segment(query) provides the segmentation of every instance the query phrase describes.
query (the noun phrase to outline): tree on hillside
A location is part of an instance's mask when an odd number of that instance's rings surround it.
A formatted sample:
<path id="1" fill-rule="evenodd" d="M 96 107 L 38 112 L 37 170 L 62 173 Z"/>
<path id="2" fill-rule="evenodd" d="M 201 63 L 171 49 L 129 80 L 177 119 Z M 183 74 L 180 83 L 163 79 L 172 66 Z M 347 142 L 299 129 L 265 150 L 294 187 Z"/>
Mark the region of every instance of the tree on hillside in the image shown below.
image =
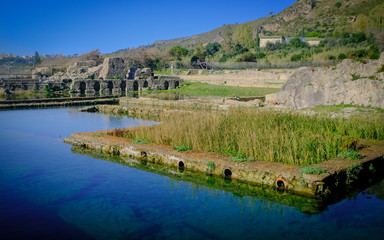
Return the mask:
<path id="1" fill-rule="evenodd" d="M 176 58 L 177 60 L 181 60 L 181 58 L 187 55 L 188 55 L 188 50 L 185 48 L 183 48 L 177 45 L 177 46 L 172 47 L 168 52 L 168 54 L 172 57 Z"/>
<path id="2" fill-rule="evenodd" d="M 299 48 L 304 48 L 309 46 L 308 43 L 302 41 L 300 38 L 296 37 L 297 38 L 294 38 L 290 40 L 288 45 L 292 47 Z"/>
<path id="3" fill-rule="evenodd" d="M 377 28 L 381 29 L 384 28 L 384 3 L 379 5 L 378 5 L 369 12 L 369 14 L 370 26 L 373 28 Z"/>
<path id="4" fill-rule="evenodd" d="M 83 61 L 93 60 L 97 62 L 101 62 L 102 59 L 101 54 L 99 50 L 100 49 L 95 49 L 91 51 L 81 55 L 79 58 L 82 62 Z"/>
<path id="5" fill-rule="evenodd" d="M 379 47 L 381 51 L 384 51 L 384 33 L 383 29 L 384 27 L 384 3 L 379 5 L 378 5 L 371 10 L 368 17 L 369 19 L 369 31 L 373 33 L 376 40 L 376 43 L 378 47 Z"/>
<path id="6" fill-rule="evenodd" d="M 367 16 L 363 14 L 359 14 L 357 17 L 355 22 L 354 22 L 352 27 L 353 27 L 354 32 L 362 32 L 366 33 L 368 32 L 369 24 L 369 20 L 368 16 Z"/>
<path id="7" fill-rule="evenodd" d="M 220 50 L 221 46 L 219 43 L 215 42 L 214 43 L 210 43 L 205 46 L 205 50 L 207 55 L 210 56 L 214 55 L 214 54 Z"/>
<path id="8" fill-rule="evenodd" d="M 41 62 L 41 58 L 38 52 L 36 51 L 35 50 L 34 60 L 34 64 L 40 64 Z"/>
<path id="9" fill-rule="evenodd" d="M 252 28 L 246 24 L 241 24 L 236 30 L 235 34 L 237 42 L 238 43 L 244 47 L 249 49 L 253 47 L 254 47 L 255 43 L 253 40 L 252 33 Z"/>
<path id="10" fill-rule="evenodd" d="M 232 27 L 227 25 L 227 26 L 224 27 L 222 35 L 224 39 L 221 43 L 222 47 L 222 51 L 226 54 L 230 53 L 232 50 L 233 44 L 232 35 L 233 37 L 233 32 Z"/>
<path id="11" fill-rule="evenodd" d="M 194 56 L 195 56 L 202 61 L 206 60 L 205 59 L 206 54 L 205 49 L 201 43 L 199 44 L 198 44 L 194 46 L 194 50 L 193 52 Z"/>

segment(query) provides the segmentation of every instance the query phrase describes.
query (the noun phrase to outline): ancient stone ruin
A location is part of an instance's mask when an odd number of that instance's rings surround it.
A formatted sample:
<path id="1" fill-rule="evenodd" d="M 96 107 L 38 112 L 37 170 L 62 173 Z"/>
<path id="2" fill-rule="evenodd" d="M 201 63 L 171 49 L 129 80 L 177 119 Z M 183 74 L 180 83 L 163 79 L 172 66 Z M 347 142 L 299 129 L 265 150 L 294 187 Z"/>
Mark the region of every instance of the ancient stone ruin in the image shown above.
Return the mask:
<path id="1" fill-rule="evenodd" d="M 46 88 L 53 88 L 58 91 L 71 91 L 72 93 L 89 94 L 96 94 L 94 93 L 106 94 L 110 93 L 117 94 L 124 92 L 152 90 L 165 90 L 178 88 L 183 82 L 178 76 L 170 76 L 154 75 L 150 68 L 128 68 L 122 58 L 106 58 L 102 64 L 98 65 L 96 61 L 80 61 L 67 68 L 67 73 L 59 72 L 48 78 L 48 68 L 37 68 L 32 74 L 32 79 L 20 81 L 14 81 L 10 80 L 0 82 L 0 88 L 4 91 L 10 92 L 17 91 L 31 91 L 42 92 Z"/>

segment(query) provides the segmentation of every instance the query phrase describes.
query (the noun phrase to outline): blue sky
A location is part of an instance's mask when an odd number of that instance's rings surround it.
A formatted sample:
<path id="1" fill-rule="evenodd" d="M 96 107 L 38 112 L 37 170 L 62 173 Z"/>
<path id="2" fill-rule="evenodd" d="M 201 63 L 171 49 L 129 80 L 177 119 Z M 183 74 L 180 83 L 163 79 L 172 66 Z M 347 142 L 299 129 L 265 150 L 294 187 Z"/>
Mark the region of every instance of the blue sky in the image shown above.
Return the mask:
<path id="1" fill-rule="evenodd" d="M 81 54 L 97 48 L 103 53 L 109 53 L 120 49 L 150 44 L 157 40 L 164 40 L 195 35 L 215 29 L 225 24 L 242 23 L 266 16 L 271 12 L 276 13 L 293 4 L 297 0 L 243 0 L 231 1 L 223 0 L 165 1 L 111 0 L 107 1 L 95 0 L 86 0 L 38 1 L 0 0 L 0 52 L 11 53 L 19 55 L 33 55 L 36 50 L 42 55 L 60 53 L 64 55 Z"/>

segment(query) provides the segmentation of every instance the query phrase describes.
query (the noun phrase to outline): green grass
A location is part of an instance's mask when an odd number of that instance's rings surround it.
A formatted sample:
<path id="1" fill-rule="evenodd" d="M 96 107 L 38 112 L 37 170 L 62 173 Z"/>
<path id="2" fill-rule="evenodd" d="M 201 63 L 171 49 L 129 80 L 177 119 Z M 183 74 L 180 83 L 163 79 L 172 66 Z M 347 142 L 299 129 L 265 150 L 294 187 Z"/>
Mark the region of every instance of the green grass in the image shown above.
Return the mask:
<path id="1" fill-rule="evenodd" d="M 252 161 L 253 159 L 246 156 L 245 154 L 241 153 L 237 153 L 232 159 L 233 162 L 245 162 Z"/>
<path id="2" fill-rule="evenodd" d="M 384 72 L 384 65 L 382 65 L 381 68 L 378 69 L 377 73 L 379 73 Z"/>
<path id="3" fill-rule="evenodd" d="M 173 114 L 165 114 L 160 117 L 162 124 L 152 128 L 142 128 L 127 132 L 125 137 L 132 138 L 144 138 L 156 143 L 174 146 L 186 146 L 190 149 L 234 155 L 234 161 L 244 161 L 263 160 L 303 166 L 319 163 L 337 157 L 339 153 L 346 149 L 352 149 L 356 146 L 358 138 L 384 140 L 384 119 L 380 117 L 351 116 L 350 118 L 330 118 L 322 114 L 311 116 L 296 113 L 269 111 L 261 109 L 237 108 L 224 111 L 180 112 Z"/>
<path id="4" fill-rule="evenodd" d="M 208 160 L 207 165 L 210 170 L 210 171 L 214 171 L 215 169 L 215 163 L 211 161 L 209 161 Z"/>
<path id="5" fill-rule="evenodd" d="M 172 75 L 172 69 L 170 68 L 166 68 L 166 69 L 159 71 L 154 71 L 154 74 L 163 75 Z"/>
<path id="6" fill-rule="evenodd" d="M 299 171 L 300 174 L 318 174 L 323 173 L 326 171 L 323 168 L 315 166 L 316 167 L 307 166 L 309 167 L 304 167 L 301 169 Z"/>
<path id="7" fill-rule="evenodd" d="M 183 86 L 179 89 L 174 90 L 170 90 L 170 92 L 177 92 L 185 94 L 187 96 L 194 96 L 198 97 L 205 96 L 233 97 L 239 96 L 243 97 L 250 96 L 263 96 L 269 94 L 278 92 L 281 89 L 275 88 L 265 88 L 243 87 L 227 86 L 207 84 L 208 83 L 194 82 L 190 82 L 186 81 Z"/>
<path id="8" fill-rule="evenodd" d="M 136 139 L 131 142 L 134 144 L 145 144 L 149 142 L 143 139 Z"/>
<path id="9" fill-rule="evenodd" d="M 363 156 L 359 155 L 358 151 L 356 151 L 352 149 L 349 149 L 339 153 L 338 156 L 340 158 L 355 160 L 361 159 L 362 157 Z"/>
<path id="10" fill-rule="evenodd" d="M 102 137 L 104 135 L 102 134 L 92 134 L 93 137 Z"/>
<path id="11" fill-rule="evenodd" d="M 192 150 L 190 149 L 191 148 L 187 146 L 182 144 L 182 145 L 175 147 L 174 148 L 177 152 L 186 151 Z"/>

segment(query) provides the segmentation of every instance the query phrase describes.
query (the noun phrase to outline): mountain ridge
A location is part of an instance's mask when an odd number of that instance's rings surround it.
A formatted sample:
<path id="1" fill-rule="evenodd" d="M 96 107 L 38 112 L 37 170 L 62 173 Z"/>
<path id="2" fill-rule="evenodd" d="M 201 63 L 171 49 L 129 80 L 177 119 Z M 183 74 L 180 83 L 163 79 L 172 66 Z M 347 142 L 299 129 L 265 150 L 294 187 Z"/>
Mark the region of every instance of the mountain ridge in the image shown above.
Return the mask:
<path id="1" fill-rule="evenodd" d="M 225 27 L 230 27 L 234 33 L 239 25 L 245 24 L 249 25 L 253 30 L 253 35 L 255 39 L 258 32 L 262 36 L 280 35 L 289 36 L 303 36 L 312 30 L 318 31 L 325 35 L 337 31 L 343 32 L 351 29 L 351 25 L 356 19 L 359 14 L 368 14 L 371 9 L 378 5 L 383 3 L 383 0 L 348 0 L 344 1 L 326 0 L 299 0 L 276 14 L 240 24 L 228 24 L 204 33 L 190 36 L 166 40 L 158 40 L 149 45 L 143 47 L 148 48 L 156 48 L 162 50 L 167 50 L 177 45 L 191 49 L 195 45 L 200 43 L 204 45 L 214 42 L 220 42 L 224 39 L 223 32 Z M 118 52 L 126 50 L 121 48 Z"/>

